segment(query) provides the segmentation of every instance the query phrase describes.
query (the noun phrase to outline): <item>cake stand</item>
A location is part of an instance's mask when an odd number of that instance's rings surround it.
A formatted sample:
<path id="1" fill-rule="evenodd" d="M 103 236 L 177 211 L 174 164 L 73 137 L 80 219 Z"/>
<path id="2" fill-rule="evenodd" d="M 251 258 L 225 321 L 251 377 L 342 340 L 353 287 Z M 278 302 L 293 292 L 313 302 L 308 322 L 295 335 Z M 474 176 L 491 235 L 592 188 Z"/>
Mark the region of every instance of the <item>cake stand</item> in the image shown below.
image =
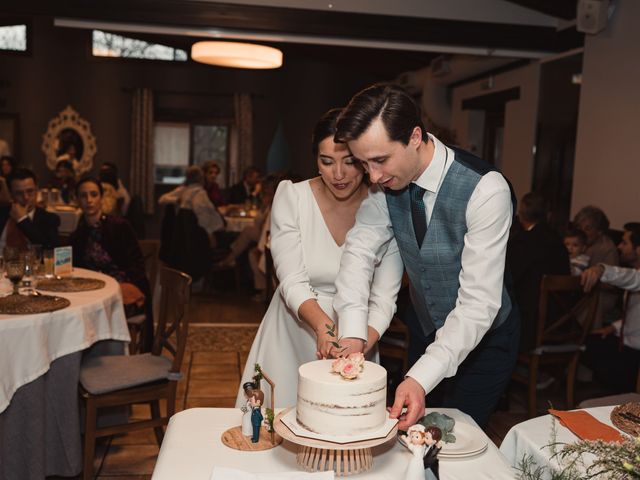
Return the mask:
<path id="1" fill-rule="evenodd" d="M 347 443 L 337 443 L 300 436 L 295 434 L 281 421 L 282 417 L 295 407 L 290 407 L 277 414 L 274 421 L 274 429 L 282 438 L 298 445 L 297 462 L 300 467 L 306 471 L 312 472 L 333 470 L 337 476 L 347 476 L 368 471 L 372 467 L 373 459 L 371 448 L 385 443 L 397 437 L 397 424 L 393 426 L 390 432 L 384 437 Z"/>

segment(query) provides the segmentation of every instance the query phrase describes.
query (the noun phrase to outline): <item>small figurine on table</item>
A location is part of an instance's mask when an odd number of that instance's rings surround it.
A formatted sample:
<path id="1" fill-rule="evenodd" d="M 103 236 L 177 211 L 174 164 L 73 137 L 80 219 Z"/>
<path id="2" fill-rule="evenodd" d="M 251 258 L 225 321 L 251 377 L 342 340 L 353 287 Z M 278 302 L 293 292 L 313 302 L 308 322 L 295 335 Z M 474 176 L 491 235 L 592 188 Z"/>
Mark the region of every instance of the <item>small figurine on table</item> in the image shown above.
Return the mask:
<path id="1" fill-rule="evenodd" d="M 254 395 L 249 399 L 251 406 L 252 410 L 251 415 L 251 422 L 253 430 L 252 443 L 256 443 L 259 441 L 260 429 L 262 422 L 264 418 L 261 412 L 261 408 L 262 402 L 264 398 L 264 393 L 259 390 L 254 390 Z"/>
<path id="2" fill-rule="evenodd" d="M 425 480 L 425 469 L 423 465 L 423 459 L 427 449 L 425 442 L 425 426 L 418 424 L 408 427 L 407 434 L 402 437 L 405 442 L 407 447 L 413 454 L 411 459 L 408 464 L 403 478 L 406 480 Z"/>
<path id="3" fill-rule="evenodd" d="M 427 448 L 426 453 L 424 456 L 423 461 L 424 470 L 430 469 L 437 480 L 439 480 L 439 464 L 438 455 L 442 447 L 442 431 L 437 426 L 428 426 L 424 432 L 424 441 Z"/>
<path id="4" fill-rule="evenodd" d="M 251 437 L 253 436 L 252 415 L 252 408 L 250 400 L 253 396 L 253 393 L 255 389 L 255 384 L 252 382 L 247 382 L 243 384 L 243 389 L 246 400 L 246 404 L 240 409 L 243 413 L 241 428 L 241 431 L 244 436 Z"/>

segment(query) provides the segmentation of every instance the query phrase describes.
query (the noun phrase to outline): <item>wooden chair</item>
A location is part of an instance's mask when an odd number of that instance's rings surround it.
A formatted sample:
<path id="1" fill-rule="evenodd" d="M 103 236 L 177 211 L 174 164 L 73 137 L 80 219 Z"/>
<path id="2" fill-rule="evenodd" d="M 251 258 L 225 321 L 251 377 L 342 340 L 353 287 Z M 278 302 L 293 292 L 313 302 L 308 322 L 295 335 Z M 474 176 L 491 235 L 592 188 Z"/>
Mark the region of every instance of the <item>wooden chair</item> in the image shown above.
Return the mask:
<path id="1" fill-rule="evenodd" d="M 402 373 L 405 374 L 408 370 L 408 359 L 409 333 L 407 327 L 398 317 L 394 316 L 389 327 L 379 341 L 379 353 L 381 357 L 393 358 L 402 361 Z"/>
<path id="2" fill-rule="evenodd" d="M 538 375 L 542 367 L 549 367 L 560 372 L 560 377 L 566 371 L 566 390 L 567 408 L 574 408 L 574 386 L 579 357 L 584 348 L 585 341 L 596 316 L 598 304 L 598 289 L 594 289 L 588 294 L 583 293 L 579 276 L 545 275 L 541 282 L 536 340 L 535 346 L 531 351 L 519 354 L 517 363 L 528 367 L 528 375 L 515 372 L 511 379 L 528 386 L 528 413 L 529 419 L 537 415 L 536 399 Z"/>
<path id="3" fill-rule="evenodd" d="M 81 367 L 79 392 L 85 406 L 84 470 L 83 475 L 84 480 L 92 478 L 96 438 L 139 429 L 153 427 L 158 445 L 161 445 L 164 432 L 163 427 L 174 413 L 177 383 L 182 377 L 180 370 L 185 349 L 188 330 L 188 308 L 190 296 L 191 277 L 179 271 L 163 267 L 160 274 L 160 281 L 162 288 L 159 320 L 152 352 L 138 355 L 120 355 L 89 358 Z M 145 403 L 150 405 L 151 419 L 100 428 L 97 428 L 97 410 L 101 408 L 136 404 Z M 160 399 L 166 400 L 166 416 L 160 413 Z"/>
<path id="4" fill-rule="evenodd" d="M 145 269 L 151 292 L 153 295 L 156 283 L 158 268 L 160 245 L 160 241 L 156 240 L 139 240 L 139 245 L 142 252 L 145 263 Z M 134 354 L 140 351 L 142 346 L 145 314 L 139 314 L 127 319 L 131 339 L 130 346 L 130 353 Z"/>

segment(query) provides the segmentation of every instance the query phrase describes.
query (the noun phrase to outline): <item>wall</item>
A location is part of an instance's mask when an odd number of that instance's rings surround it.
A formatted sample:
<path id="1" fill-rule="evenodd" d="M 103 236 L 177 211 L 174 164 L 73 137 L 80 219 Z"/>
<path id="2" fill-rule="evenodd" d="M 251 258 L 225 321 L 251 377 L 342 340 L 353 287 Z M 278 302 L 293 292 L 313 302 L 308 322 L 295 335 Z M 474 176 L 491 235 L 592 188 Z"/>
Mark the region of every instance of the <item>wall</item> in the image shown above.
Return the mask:
<path id="1" fill-rule="evenodd" d="M 33 17 L 32 54 L 26 56 L 0 53 L 0 98 L 1 112 L 19 113 L 20 133 L 20 162 L 31 167 L 45 180 L 49 177 L 41 150 L 42 136 L 50 119 L 70 103 L 90 124 L 97 141 L 98 151 L 93 165 L 106 161 L 115 162 L 120 168 L 124 181 L 128 180 L 130 141 L 131 91 L 137 87 L 148 87 L 164 98 L 170 97 L 174 107 L 188 107 L 195 101 L 214 110 L 221 97 L 230 97 L 235 92 L 251 93 L 253 99 L 254 113 L 254 162 L 263 167 L 278 122 L 282 120 L 292 160 L 291 168 L 304 177 L 313 175 L 317 170 L 309 152 L 309 139 L 314 123 L 323 112 L 332 107 L 345 104 L 353 93 L 373 82 L 382 80 L 355 66 L 336 65 L 318 60 L 308 60 L 300 54 L 286 56 L 284 66 L 279 70 L 259 71 L 220 68 L 193 63 L 126 60 L 95 58 L 90 55 L 90 31 L 54 27 L 51 17 Z"/>
<path id="2" fill-rule="evenodd" d="M 505 111 L 505 122 L 501 169 L 503 173 L 511 182 L 518 198 L 531 190 L 533 164 L 533 147 L 535 143 L 536 125 L 539 85 L 539 64 L 531 64 L 524 67 L 497 75 L 493 79 L 493 88 L 486 89 L 487 79 L 480 80 L 454 88 L 452 92 L 452 128 L 455 132 L 457 141 L 460 146 L 476 154 L 481 154 L 482 148 L 483 116 L 474 111 L 462 109 L 462 102 L 467 99 L 516 87 L 520 87 L 520 99 L 506 102 Z"/>
<path id="3" fill-rule="evenodd" d="M 587 36 L 585 46 L 574 174 L 574 181 L 571 210 L 573 214 L 587 204 L 597 205 L 607 213 L 613 228 L 620 229 L 627 221 L 640 221 L 640 190 L 638 186 L 640 177 L 640 159 L 638 144 L 640 101 L 640 30 L 638 23 L 640 19 L 640 3 L 636 0 L 619 0 L 613 17 L 606 30 L 595 36 Z"/>

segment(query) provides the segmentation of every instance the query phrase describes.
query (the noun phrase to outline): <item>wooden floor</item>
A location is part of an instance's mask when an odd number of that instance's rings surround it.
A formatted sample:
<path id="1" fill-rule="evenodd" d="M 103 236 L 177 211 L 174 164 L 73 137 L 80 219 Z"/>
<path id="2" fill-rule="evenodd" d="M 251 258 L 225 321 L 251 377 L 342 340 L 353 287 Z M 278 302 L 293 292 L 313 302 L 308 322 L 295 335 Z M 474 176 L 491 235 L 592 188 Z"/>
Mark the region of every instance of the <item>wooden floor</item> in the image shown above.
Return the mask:
<path id="1" fill-rule="evenodd" d="M 184 375 L 178 390 L 177 410 L 195 407 L 233 407 L 247 353 L 265 309 L 264 304 L 251 301 L 248 294 L 237 294 L 224 293 L 209 295 L 193 295 L 191 314 L 192 321 L 189 336 L 189 348 L 185 355 Z M 150 479 L 159 450 L 152 429 L 105 439 L 97 447 L 94 468 L 98 479 L 137 480 Z M 501 409 L 492 415 L 486 432 L 497 446 L 512 426 L 526 419 L 525 390 L 520 387 L 512 385 Z M 538 393 L 538 411 L 543 414 L 550 404 L 558 408 L 564 408 L 563 388 L 556 380 L 550 387 Z M 592 384 L 578 384 L 576 393 L 577 401 L 604 393 Z M 146 407 L 133 409 L 132 416 L 148 416 Z"/>

